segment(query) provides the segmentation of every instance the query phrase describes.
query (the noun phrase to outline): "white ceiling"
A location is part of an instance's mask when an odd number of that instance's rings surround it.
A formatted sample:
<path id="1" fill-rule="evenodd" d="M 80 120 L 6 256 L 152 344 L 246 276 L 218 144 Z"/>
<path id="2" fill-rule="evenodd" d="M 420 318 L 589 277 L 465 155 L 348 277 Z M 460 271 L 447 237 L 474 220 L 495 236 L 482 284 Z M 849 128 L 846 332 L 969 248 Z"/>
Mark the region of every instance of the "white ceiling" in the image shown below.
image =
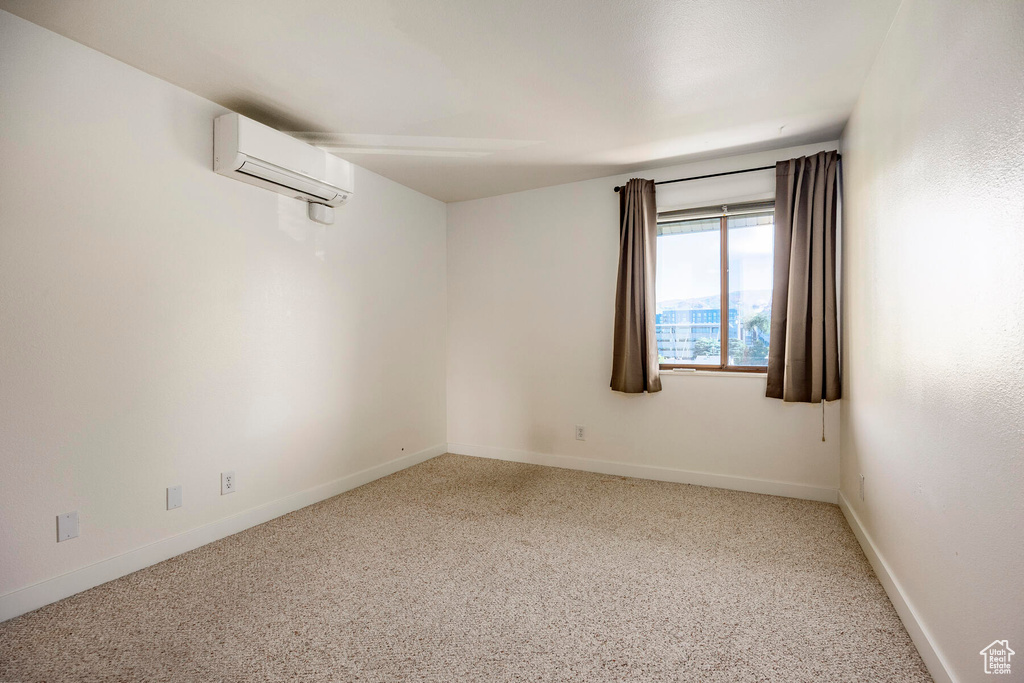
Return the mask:
<path id="1" fill-rule="evenodd" d="M 228 107 L 283 130 L 329 133 L 316 139 L 342 157 L 441 200 L 464 200 L 696 159 L 836 139 L 897 10 L 900 0 L 449 0 L 161 0 L 0 0 L 0 7 Z"/>

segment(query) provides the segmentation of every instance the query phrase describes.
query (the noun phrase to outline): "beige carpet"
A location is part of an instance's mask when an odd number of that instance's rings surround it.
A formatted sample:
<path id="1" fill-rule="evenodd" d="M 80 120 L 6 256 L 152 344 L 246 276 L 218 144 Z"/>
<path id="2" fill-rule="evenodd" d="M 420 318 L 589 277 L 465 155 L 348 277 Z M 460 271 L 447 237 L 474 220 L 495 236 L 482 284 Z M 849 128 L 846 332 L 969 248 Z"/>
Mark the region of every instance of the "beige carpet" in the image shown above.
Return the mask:
<path id="1" fill-rule="evenodd" d="M 316 681 L 930 681 L 921 660 L 836 505 L 447 455 L 91 590 L 0 625 L 0 680 Z"/>

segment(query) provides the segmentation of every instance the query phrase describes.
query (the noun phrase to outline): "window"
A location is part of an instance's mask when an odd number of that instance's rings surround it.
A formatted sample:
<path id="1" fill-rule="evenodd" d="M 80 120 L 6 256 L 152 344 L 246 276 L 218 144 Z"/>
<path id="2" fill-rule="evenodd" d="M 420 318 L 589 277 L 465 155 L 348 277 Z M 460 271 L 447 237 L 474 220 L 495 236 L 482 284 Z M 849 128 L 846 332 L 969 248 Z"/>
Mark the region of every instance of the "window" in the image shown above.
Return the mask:
<path id="1" fill-rule="evenodd" d="M 659 213 L 658 226 L 656 301 L 656 329 L 661 368 L 677 367 L 757 372 L 766 372 L 768 355 L 773 275 L 774 207 L 770 201 L 701 209 L 692 209 Z"/>

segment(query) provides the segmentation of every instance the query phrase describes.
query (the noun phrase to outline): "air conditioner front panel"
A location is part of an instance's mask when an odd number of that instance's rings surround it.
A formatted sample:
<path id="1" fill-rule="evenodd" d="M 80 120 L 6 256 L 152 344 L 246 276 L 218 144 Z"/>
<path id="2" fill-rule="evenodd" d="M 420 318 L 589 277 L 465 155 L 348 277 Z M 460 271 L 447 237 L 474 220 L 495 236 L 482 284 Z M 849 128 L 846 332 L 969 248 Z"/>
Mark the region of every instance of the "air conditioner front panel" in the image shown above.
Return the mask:
<path id="1" fill-rule="evenodd" d="M 214 170 L 220 174 L 283 194 L 313 202 L 336 206 L 344 203 L 350 197 L 354 183 L 353 167 L 350 163 L 273 129 L 236 114 L 226 114 L 214 119 Z"/>

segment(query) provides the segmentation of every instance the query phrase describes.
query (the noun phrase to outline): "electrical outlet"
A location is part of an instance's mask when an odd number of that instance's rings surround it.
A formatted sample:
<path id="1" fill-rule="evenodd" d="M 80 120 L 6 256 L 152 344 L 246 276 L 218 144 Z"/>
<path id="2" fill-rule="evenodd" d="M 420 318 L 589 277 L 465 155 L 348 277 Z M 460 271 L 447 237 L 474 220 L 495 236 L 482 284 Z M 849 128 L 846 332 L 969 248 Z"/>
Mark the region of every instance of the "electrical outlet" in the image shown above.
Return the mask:
<path id="1" fill-rule="evenodd" d="M 575 436 L 576 440 L 585 441 L 585 426 L 581 425 L 575 425 Z"/>
<path id="2" fill-rule="evenodd" d="M 859 497 L 861 501 L 865 501 L 865 478 L 862 473 L 859 477 Z"/>
<path id="3" fill-rule="evenodd" d="M 224 495 L 235 492 L 237 485 L 235 473 L 232 471 L 222 473 L 221 480 L 221 494 Z"/>
<path id="4" fill-rule="evenodd" d="M 182 485 L 175 485 L 177 486 L 168 487 L 166 500 L 167 510 L 170 510 L 182 507 Z"/>
<path id="5" fill-rule="evenodd" d="M 77 511 L 62 514 L 57 516 L 57 542 L 65 541 L 79 536 L 79 519 Z"/>

